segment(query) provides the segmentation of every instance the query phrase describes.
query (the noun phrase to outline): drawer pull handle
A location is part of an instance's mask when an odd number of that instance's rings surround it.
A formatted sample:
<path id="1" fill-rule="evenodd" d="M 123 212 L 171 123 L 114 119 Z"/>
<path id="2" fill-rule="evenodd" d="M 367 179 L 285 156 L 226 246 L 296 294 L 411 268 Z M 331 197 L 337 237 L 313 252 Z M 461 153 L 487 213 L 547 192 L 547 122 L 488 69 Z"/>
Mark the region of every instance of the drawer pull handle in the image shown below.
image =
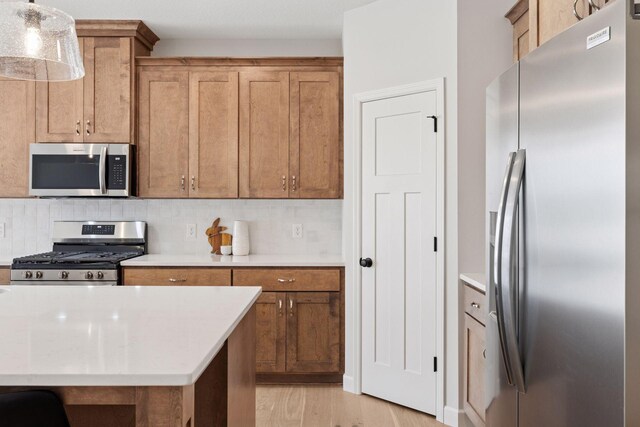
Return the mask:
<path id="1" fill-rule="evenodd" d="M 470 304 L 472 308 L 479 309 L 480 307 L 480 305 L 478 303 L 474 302 L 473 302 Z"/>
<path id="2" fill-rule="evenodd" d="M 486 359 L 486 349 L 484 349 L 482 355 L 483 353 L 483 358 Z"/>
<path id="3" fill-rule="evenodd" d="M 280 283 L 291 283 L 295 282 L 295 278 L 291 278 L 287 279 L 280 278 L 276 280 Z"/>
<path id="4" fill-rule="evenodd" d="M 168 281 L 172 283 L 185 282 L 188 280 L 185 278 L 179 279 L 173 278 L 169 278 Z"/>

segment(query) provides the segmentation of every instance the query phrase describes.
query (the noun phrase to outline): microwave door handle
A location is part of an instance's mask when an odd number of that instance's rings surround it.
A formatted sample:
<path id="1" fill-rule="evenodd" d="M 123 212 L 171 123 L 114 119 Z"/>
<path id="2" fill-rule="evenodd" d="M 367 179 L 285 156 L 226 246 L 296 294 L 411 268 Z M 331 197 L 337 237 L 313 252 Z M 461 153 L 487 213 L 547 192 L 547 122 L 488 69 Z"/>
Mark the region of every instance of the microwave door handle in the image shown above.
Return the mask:
<path id="1" fill-rule="evenodd" d="M 509 153 L 506 169 L 499 201 L 496 224 L 493 273 L 494 283 L 494 295 L 496 302 L 496 316 L 500 348 L 505 368 L 508 384 L 514 385 L 511 369 L 511 365 L 506 344 L 505 322 L 502 298 L 502 279 L 501 275 L 502 267 L 502 258 L 506 201 L 516 153 Z"/>
<path id="2" fill-rule="evenodd" d="M 521 393 L 526 393 L 523 366 L 518 343 L 517 326 L 517 312 L 515 308 L 517 292 L 516 287 L 518 274 L 517 243 L 518 208 L 521 188 L 524 176 L 526 152 L 522 149 L 517 152 L 513 165 L 504 214 L 504 226 L 502 235 L 501 268 L 500 274 L 501 278 L 501 284 L 500 289 L 504 320 L 507 352 L 511 367 L 512 378 L 517 389 Z"/>
<path id="3" fill-rule="evenodd" d="M 101 148 L 99 166 L 99 176 L 100 194 L 107 194 L 106 183 L 106 170 L 107 150 L 107 146 L 102 146 Z"/>

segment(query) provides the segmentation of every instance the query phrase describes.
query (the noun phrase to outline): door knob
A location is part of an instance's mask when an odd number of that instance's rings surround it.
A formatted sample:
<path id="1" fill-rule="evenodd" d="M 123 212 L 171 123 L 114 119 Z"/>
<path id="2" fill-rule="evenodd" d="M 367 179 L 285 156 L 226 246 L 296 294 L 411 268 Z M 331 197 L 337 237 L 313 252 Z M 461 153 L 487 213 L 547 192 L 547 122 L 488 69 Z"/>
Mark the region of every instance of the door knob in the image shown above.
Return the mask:
<path id="1" fill-rule="evenodd" d="M 359 262 L 360 266 L 365 268 L 369 268 L 372 267 L 373 263 L 372 259 L 370 258 L 361 258 Z"/>

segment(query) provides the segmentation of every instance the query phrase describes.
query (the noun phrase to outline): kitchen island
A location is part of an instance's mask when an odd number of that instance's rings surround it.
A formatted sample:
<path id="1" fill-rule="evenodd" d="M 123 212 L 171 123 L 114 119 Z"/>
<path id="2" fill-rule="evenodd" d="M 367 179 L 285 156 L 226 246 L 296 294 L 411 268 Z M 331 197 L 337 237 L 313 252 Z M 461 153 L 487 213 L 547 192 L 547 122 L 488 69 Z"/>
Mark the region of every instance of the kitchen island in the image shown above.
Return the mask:
<path id="1" fill-rule="evenodd" d="M 223 425 L 250 426 L 255 424 L 255 303 L 261 292 L 259 287 L 109 287 L 16 286 L 0 288 L 0 393 L 28 389 L 51 389 L 63 400 L 72 427 L 91 426 L 155 427 L 216 426 Z"/>

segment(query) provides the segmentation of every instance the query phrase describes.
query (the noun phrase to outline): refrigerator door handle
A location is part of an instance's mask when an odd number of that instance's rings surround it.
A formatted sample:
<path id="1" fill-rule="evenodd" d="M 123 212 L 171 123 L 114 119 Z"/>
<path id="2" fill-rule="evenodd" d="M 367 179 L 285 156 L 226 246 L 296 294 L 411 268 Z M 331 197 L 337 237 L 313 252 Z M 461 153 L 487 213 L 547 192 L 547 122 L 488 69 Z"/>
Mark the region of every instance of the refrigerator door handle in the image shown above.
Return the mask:
<path id="1" fill-rule="evenodd" d="M 498 329 L 498 334 L 502 359 L 504 363 L 507 380 L 510 385 L 514 385 L 512 370 L 507 345 L 506 330 L 502 298 L 502 280 L 501 276 L 503 256 L 502 258 L 505 215 L 506 202 L 516 153 L 512 151 L 509 155 L 501 192 L 497 215 L 495 237 L 493 274 L 494 280 L 494 295 L 496 302 L 496 317 Z"/>
<path id="2" fill-rule="evenodd" d="M 499 291 L 501 295 L 501 306 L 503 310 L 507 352 L 511 367 L 512 378 L 518 391 L 524 394 L 526 390 L 524 379 L 523 367 L 518 344 L 517 325 L 517 313 L 515 309 L 516 299 L 516 282 L 518 274 L 517 255 L 517 243 L 516 234 L 518 222 L 518 206 L 525 168 L 526 152 L 522 149 L 517 151 L 512 169 L 504 214 L 504 226 L 502 236 L 502 249 L 499 255 L 502 259 L 500 263 L 501 270 L 499 272 L 501 280 L 501 285 Z"/>

